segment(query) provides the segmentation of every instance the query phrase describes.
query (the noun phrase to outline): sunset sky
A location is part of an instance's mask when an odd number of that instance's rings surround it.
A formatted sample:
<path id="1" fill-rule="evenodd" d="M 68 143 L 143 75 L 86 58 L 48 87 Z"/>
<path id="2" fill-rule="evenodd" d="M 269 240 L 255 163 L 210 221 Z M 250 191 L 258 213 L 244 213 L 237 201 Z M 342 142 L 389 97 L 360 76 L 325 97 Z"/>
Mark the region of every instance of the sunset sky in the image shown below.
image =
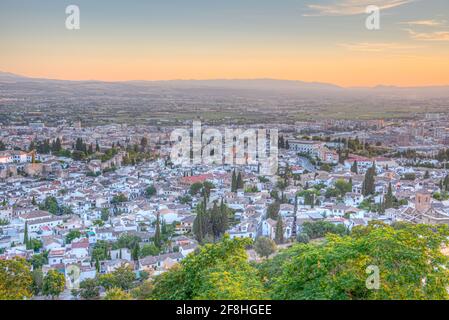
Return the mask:
<path id="1" fill-rule="evenodd" d="M 78 80 L 134 80 L 268 78 L 328 82 L 344 86 L 396 85 L 400 86 L 431 85 L 449 85 L 449 0 L 164 0 L 128 0 L 124 1 L 88 0 L 0 0 L 0 70 L 35 77 Z M 372 4 L 381 6 L 381 30 L 371 32 L 365 28 L 366 6 Z M 79 5 L 81 13 L 81 30 L 72 31 L 65 29 L 65 7 L 71 4 Z"/>

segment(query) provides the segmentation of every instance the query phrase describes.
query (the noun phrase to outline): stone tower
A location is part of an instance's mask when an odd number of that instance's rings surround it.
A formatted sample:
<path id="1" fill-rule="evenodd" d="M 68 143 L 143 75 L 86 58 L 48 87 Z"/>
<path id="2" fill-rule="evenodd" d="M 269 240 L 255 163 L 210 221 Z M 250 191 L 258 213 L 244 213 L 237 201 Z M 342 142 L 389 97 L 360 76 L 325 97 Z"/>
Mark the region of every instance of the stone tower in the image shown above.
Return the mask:
<path id="1" fill-rule="evenodd" d="M 420 191 L 417 192 L 415 196 L 415 206 L 416 210 L 421 211 L 419 212 L 424 212 L 430 209 L 431 205 L 431 196 L 428 192 L 420 190 Z"/>

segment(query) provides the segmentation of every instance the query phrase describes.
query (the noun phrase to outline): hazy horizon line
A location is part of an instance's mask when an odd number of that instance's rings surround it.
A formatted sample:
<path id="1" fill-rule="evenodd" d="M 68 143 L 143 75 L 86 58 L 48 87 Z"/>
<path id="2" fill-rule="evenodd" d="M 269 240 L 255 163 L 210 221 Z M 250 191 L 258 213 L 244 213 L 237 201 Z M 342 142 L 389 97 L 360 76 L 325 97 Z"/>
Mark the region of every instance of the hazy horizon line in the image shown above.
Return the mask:
<path id="1" fill-rule="evenodd" d="M 203 78 L 205 79 L 197 78 L 184 78 L 162 79 L 155 79 L 151 80 L 147 79 L 114 80 L 88 79 L 75 79 L 57 78 L 41 76 L 32 76 L 8 71 L 0 70 L 0 74 L 6 74 L 21 78 L 26 78 L 36 80 L 62 81 L 75 82 L 91 82 L 114 83 L 139 82 L 157 82 L 192 81 L 248 81 L 267 80 L 274 81 L 297 82 L 301 82 L 307 84 L 316 84 L 332 86 L 342 89 L 361 89 L 366 88 L 373 89 L 381 87 L 389 87 L 401 89 L 414 88 L 426 88 L 445 87 L 449 87 L 449 84 L 438 84 L 420 85 L 404 86 L 392 84 L 386 84 L 382 83 L 370 86 L 358 85 L 360 86 L 345 86 L 330 82 L 320 81 L 307 81 L 299 79 L 288 79 L 264 77 L 252 78 Z"/>

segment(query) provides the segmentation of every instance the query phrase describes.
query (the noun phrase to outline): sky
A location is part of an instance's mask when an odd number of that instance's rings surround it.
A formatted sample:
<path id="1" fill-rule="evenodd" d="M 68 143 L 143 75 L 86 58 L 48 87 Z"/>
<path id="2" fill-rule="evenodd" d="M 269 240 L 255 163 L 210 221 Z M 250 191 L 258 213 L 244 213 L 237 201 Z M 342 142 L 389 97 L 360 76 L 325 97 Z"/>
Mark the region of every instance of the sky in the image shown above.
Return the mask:
<path id="1" fill-rule="evenodd" d="M 127 80 L 214 79 L 245 79 L 264 78 L 327 82 L 347 87 L 385 85 L 410 86 L 449 85 L 449 0 L 147 0 L 0 0 L 0 70 L 28 76 L 58 79 L 119 81 Z M 80 8 L 80 30 L 68 30 L 65 26 L 67 6 L 75 4 Z M 368 5 L 377 5 L 380 9 L 380 30 L 368 30 L 364 24 L 369 15 L 364 11 Z"/>

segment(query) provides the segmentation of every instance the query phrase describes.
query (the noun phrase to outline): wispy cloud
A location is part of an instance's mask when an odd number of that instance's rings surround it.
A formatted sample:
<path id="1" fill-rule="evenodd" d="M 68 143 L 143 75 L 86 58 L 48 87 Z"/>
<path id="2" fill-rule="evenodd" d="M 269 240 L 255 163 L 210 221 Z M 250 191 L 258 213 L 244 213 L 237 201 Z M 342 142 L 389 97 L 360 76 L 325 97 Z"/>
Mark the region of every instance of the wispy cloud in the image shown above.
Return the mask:
<path id="1" fill-rule="evenodd" d="M 310 4 L 306 6 L 312 11 L 303 15 L 306 16 L 342 16 L 363 14 L 366 13 L 366 8 L 371 5 L 376 5 L 382 10 L 389 9 L 397 7 L 416 1 L 417 0 L 334 0 L 332 4 L 326 5 L 322 5 Z"/>
<path id="2" fill-rule="evenodd" d="M 435 27 L 444 25 L 446 22 L 445 20 L 441 20 L 441 21 L 431 19 L 433 20 L 421 20 L 411 21 L 401 22 L 398 24 L 403 24 L 413 26 L 420 26 Z"/>
<path id="3" fill-rule="evenodd" d="M 407 33 L 408 32 L 412 39 L 416 40 L 427 41 L 449 41 L 449 31 L 445 31 L 425 32 L 417 32 L 411 29 L 406 29 Z"/>
<path id="4" fill-rule="evenodd" d="M 414 49 L 421 48 L 420 46 L 415 46 L 405 45 L 400 43 L 388 42 L 382 43 L 384 42 L 361 42 L 357 43 L 353 43 L 339 44 L 339 46 L 351 51 L 368 52 L 386 52 L 390 53 L 394 51 L 395 52 L 401 52 Z"/>

